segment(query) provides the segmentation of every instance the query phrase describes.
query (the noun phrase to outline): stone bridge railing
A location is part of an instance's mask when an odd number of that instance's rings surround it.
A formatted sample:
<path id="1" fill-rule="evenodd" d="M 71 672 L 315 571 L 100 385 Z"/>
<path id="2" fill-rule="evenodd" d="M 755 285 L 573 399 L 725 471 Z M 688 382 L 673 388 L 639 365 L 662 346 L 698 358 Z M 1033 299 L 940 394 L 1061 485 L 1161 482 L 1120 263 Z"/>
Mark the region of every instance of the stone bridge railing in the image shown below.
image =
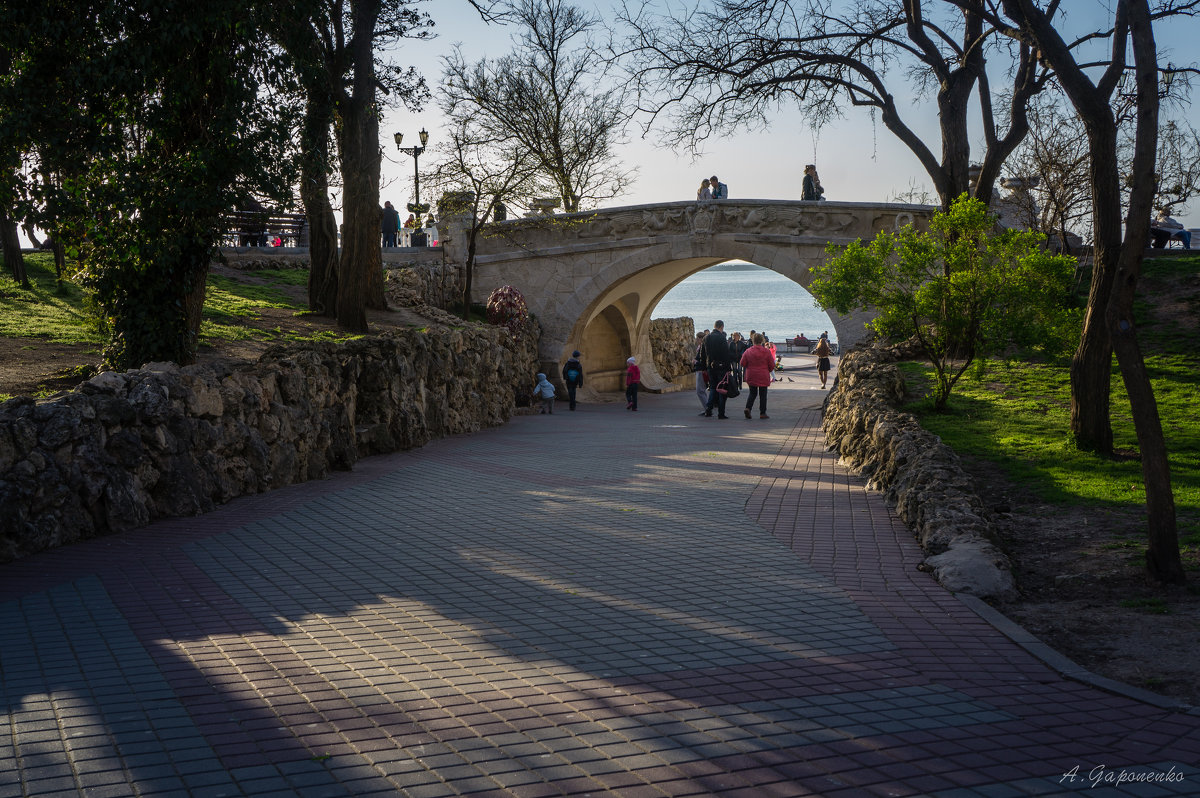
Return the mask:
<path id="1" fill-rule="evenodd" d="M 750 236 L 755 243 L 810 243 L 822 249 L 829 240 L 841 243 L 872 237 L 881 230 L 894 230 L 910 223 L 926 225 L 934 210 L 931 206 L 899 204 L 738 199 L 701 202 L 685 202 L 618 207 L 578 213 L 539 216 L 490 224 L 478 243 L 477 258 L 482 262 L 639 246 L 649 239 L 667 236 Z M 458 241 L 452 237 L 451 252 Z"/>

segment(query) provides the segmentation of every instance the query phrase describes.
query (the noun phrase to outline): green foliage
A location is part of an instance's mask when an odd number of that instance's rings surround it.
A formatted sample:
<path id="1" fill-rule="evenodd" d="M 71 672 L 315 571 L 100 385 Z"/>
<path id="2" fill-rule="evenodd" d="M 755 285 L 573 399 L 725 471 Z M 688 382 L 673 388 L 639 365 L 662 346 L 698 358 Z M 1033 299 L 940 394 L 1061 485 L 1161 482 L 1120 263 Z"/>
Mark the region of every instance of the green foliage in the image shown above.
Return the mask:
<path id="1" fill-rule="evenodd" d="M 871 309 L 878 314 L 870 326 L 879 335 L 892 339 L 916 338 L 935 369 L 934 406 L 943 410 L 953 387 L 976 358 L 1003 353 L 1011 348 L 1048 353 L 1060 352 L 1078 330 L 1079 312 L 1068 307 L 1067 294 L 1075 262 L 1068 257 L 1047 255 L 1039 246 L 1044 237 L 1031 231 L 999 230 L 984 204 L 965 195 L 954 202 L 949 211 L 935 213 L 928 233 L 909 226 L 896 233 L 882 232 L 870 243 L 855 242 L 840 250 L 831 244 L 829 263 L 817 268 L 810 289 L 822 307 L 845 314 L 854 310 Z"/>
<path id="2" fill-rule="evenodd" d="M 110 339 L 103 356 L 108 365 L 125 369 L 155 359 L 187 363 L 194 359 L 202 288 L 224 214 L 250 186 L 282 196 L 290 182 L 288 106 L 271 102 L 270 91 L 285 80 L 271 49 L 261 47 L 258 5 L 225 0 L 196 4 L 172 0 L 72 5 L 50 0 L 51 9 L 22 5 L 0 43 L 20 53 L 5 81 L 0 82 L 0 157 L 36 153 L 42 179 L 18 187 L 28 206 L 52 216 L 51 228 L 85 266 L 80 282 L 91 292 L 101 328 Z"/>

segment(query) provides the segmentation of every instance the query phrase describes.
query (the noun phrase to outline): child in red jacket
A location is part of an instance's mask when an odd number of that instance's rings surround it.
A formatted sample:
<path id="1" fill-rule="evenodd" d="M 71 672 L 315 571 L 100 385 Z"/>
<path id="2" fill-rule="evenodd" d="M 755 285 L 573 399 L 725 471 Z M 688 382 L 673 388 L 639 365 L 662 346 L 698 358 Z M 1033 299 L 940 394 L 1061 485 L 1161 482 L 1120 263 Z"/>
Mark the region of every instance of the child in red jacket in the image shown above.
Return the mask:
<path id="1" fill-rule="evenodd" d="M 636 363 L 636 357 L 628 357 L 627 362 L 626 387 L 627 409 L 637 411 L 637 396 L 640 383 L 640 370 Z"/>

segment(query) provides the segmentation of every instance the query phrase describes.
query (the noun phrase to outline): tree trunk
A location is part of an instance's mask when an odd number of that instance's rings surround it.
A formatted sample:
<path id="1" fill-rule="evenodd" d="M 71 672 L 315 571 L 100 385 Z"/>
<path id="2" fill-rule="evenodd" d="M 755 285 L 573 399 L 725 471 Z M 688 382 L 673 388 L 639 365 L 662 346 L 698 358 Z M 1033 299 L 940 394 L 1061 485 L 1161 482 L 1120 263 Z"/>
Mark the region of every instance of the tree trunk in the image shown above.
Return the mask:
<path id="1" fill-rule="evenodd" d="M 192 274 L 191 289 L 183 296 L 184 322 L 184 332 L 185 338 L 180 349 L 179 366 L 195 363 L 198 346 L 198 339 L 206 293 L 209 262 L 207 256 L 191 259 L 190 270 Z"/>
<path id="2" fill-rule="evenodd" d="M 473 273 L 476 253 L 479 228 L 478 224 L 472 223 L 470 229 L 463 229 L 469 237 L 467 254 L 463 274 L 462 319 L 470 321 L 471 295 L 473 284 Z"/>
<path id="3" fill-rule="evenodd" d="M 1110 417 L 1110 401 L 1112 354 L 1109 331 L 1105 318 L 1121 253 L 1121 201 L 1116 150 L 1116 121 L 1109 112 L 1098 119 L 1086 119 L 1091 159 L 1091 183 L 1094 200 L 1094 250 L 1092 276 L 1080 342 L 1070 366 L 1071 396 L 1071 428 L 1077 446 L 1082 450 L 1111 455 L 1114 448 Z"/>
<path id="4" fill-rule="evenodd" d="M 31 224 L 22 224 L 21 228 L 25 233 L 33 248 L 39 250 L 42 248 L 43 243 L 37 234 L 35 227 Z"/>
<path id="5" fill-rule="evenodd" d="M 333 119 L 332 101 L 326 95 L 314 97 L 312 92 L 321 90 L 310 88 L 302 137 L 301 197 L 305 210 L 309 232 L 310 271 L 308 285 L 308 301 L 310 310 L 331 317 L 336 316 L 338 289 L 338 254 L 337 225 L 328 191 L 330 132 Z"/>
<path id="6" fill-rule="evenodd" d="M 1151 215 L 1154 193 L 1153 180 L 1135 180 L 1131 191 L 1125 241 L 1106 314 L 1109 331 L 1129 398 L 1140 454 L 1146 498 L 1148 535 L 1147 568 L 1153 579 L 1181 585 L 1186 579 L 1179 552 L 1176 517 L 1166 444 L 1154 394 L 1137 339 L 1133 316 L 1133 306 L 1138 278 L 1148 236 L 1148 225 L 1142 222 Z M 1136 67 L 1138 92 L 1137 123 L 1133 169 L 1133 175 L 1153 175 L 1156 158 L 1158 120 L 1157 57 L 1147 0 L 1130 1 L 1130 28 Z"/>
<path id="7" fill-rule="evenodd" d="M 0 211 L 0 250 L 3 254 L 4 263 L 15 281 L 19 282 L 23 288 L 29 288 L 30 285 L 21 250 L 16 221 L 8 216 L 6 212 Z"/>
<path id="8" fill-rule="evenodd" d="M 343 230 L 337 313 L 339 327 L 355 332 L 367 332 L 366 308 L 385 309 L 381 255 L 379 189 L 381 154 L 379 141 L 373 42 L 374 29 L 380 10 L 380 0 L 355 0 L 352 4 L 354 35 L 349 47 L 353 69 L 351 92 L 342 98 L 340 148 L 342 160 L 343 190 Z"/>

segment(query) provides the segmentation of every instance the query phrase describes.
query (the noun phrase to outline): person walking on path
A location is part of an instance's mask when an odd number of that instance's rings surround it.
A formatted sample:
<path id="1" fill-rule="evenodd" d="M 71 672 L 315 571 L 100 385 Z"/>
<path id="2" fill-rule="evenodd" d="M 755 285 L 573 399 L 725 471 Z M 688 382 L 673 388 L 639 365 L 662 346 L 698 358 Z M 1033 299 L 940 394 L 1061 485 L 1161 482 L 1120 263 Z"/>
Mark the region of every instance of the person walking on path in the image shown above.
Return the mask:
<path id="1" fill-rule="evenodd" d="M 727 199 L 729 198 L 727 185 L 719 181 L 718 177 L 714 175 L 709 180 L 712 195 L 711 198 L 715 200 L 720 199 Z"/>
<path id="2" fill-rule="evenodd" d="M 640 370 L 636 362 L 636 358 L 631 356 L 627 360 L 626 389 L 627 409 L 637 412 L 637 400 L 638 390 L 640 383 Z"/>
<path id="3" fill-rule="evenodd" d="M 759 419 L 769 419 L 766 410 L 768 388 L 771 383 L 775 363 L 772 354 L 764 345 L 764 337 L 756 332 L 752 339 L 753 345 L 745 351 L 739 362 L 744 370 L 746 383 L 749 387 L 748 396 L 744 412 L 746 419 L 751 418 L 751 411 L 757 395 L 759 403 Z"/>
<path id="4" fill-rule="evenodd" d="M 538 373 L 534 393 L 541 399 L 542 403 L 541 414 L 553 414 L 555 391 L 554 387 L 548 380 L 544 373 Z"/>
<path id="5" fill-rule="evenodd" d="M 382 237 L 382 247 L 397 247 L 397 234 L 400 226 L 399 213 L 388 200 L 385 205 L 382 215 L 381 227 Z"/>
<path id="6" fill-rule="evenodd" d="M 576 389 L 583 384 L 583 370 L 580 359 L 581 354 L 577 349 L 564 365 L 563 371 L 565 384 L 567 388 L 569 401 L 569 410 L 574 411 L 576 407 Z"/>
<path id="7" fill-rule="evenodd" d="M 823 389 L 827 388 L 827 380 L 830 369 L 830 356 L 832 352 L 828 339 L 823 334 L 813 352 L 817 359 L 817 367 L 818 375 L 821 381 L 821 386 Z"/>
<path id="8" fill-rule="evenodd" d="M 717 418 L 722 419 L 729 418 L 726 414 L 726 394 L 718 390 L 722 381 L 731 370 L 728 340 L 724 331 L 724 322 L 718 319 L 714 324 L 713 330 L 706 337 L 703 344 L 704 355 L 708 370 L 709 386 L 709 393 L 704 416 L 711 417 L 714 406 L 717 410 Z"/>

